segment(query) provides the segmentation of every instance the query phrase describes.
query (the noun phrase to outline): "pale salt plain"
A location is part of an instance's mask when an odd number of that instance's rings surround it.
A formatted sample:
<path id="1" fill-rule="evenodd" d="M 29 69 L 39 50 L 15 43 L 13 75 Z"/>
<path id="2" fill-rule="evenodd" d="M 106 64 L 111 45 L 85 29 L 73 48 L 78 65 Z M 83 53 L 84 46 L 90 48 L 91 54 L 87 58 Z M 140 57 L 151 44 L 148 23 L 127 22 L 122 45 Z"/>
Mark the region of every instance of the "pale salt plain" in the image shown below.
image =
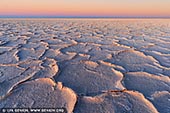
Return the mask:
<path id="1" fill-rule="evenodd" d="M 170 19 L 0 19 L 0 108 L 46 108 L 65 107 L 69 113 L 130 113 L 170 113 Z"/>

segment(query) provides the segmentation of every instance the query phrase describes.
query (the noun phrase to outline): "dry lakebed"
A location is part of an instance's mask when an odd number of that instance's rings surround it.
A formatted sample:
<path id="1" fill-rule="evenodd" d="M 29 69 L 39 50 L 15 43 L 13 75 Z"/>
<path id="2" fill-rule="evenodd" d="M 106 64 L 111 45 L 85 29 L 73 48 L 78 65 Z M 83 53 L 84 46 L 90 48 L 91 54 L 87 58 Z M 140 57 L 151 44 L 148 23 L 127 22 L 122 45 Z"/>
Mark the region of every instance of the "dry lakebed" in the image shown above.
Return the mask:
<path id="1" fill-rule="evenodd" d="M 170 113 L 170 19 L 0 19 L 0 108 L 66 108 L 68 113 L 151 113 Z"/>

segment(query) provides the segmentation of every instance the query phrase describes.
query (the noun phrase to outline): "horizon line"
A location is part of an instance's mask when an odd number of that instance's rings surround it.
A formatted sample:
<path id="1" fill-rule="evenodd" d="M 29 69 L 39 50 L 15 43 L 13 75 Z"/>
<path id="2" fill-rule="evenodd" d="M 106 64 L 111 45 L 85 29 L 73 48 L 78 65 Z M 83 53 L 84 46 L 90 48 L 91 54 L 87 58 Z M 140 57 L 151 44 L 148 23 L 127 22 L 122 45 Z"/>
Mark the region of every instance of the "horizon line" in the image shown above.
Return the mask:
<path id="1" fill-rule="evenodd" d="M 121 19 L 126 18 L 159 18 L 157 19 L 162 18 L 168 19 L 169 17 L 170 19 L 170 16 L 49 16 L 43 15 L 45 16 L 41 15 L 43 16 L 27 16 L 23 15 L 25 16 L 20 15 L 16 16 L 11 15 L 7 16 L 9 15 L 5 16 L 7 15 L 0 15 L 0 18 L 109 18 L 107 19 L 112 18 L 123 18 Z"/>

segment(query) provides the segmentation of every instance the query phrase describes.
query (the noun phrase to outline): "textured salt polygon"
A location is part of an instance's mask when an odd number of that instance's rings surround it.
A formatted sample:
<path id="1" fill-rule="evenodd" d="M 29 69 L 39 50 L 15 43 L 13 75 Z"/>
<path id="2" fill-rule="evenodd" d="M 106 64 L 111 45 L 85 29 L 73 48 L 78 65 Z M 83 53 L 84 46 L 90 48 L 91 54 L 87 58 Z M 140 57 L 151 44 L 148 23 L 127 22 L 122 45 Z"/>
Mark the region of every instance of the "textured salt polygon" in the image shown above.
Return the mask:
<path id="1" fill-rule="evenodd" d="M 18 84 L 24 81 L 25 81 L 33 76 L 38 69 L 35 67 L 24 69 L 17 66 L 0 66 L 0 86 L 1 84 L 0 91 L 0 99 L 4 98 L 13 88 L 14 87 Z"/>
<path id="2" fill-rule="evenodd" d="M 99 95 L 94 97 L 90 97 L 84 96 L 86 97 L 80 97 L 74 111 L 76 113 L 158 113 L 158 112 L 152 104 L 152 103 L 145 99 L 145 97 L 141 94 L 137 92 L 129 91 L 125 91 L 121 92 L 108 92 L 101 95 Z"/>
<path id="3" fill-rule="evenodd" d="M 162 70 L 160 65 L 159 67 L 158 61 L 156 61 L 153 57 L 144 55 L 144 54 L 138 51 L 134 50 L 122 50 L 124 51 L 119 51 L 118 53 L 114 55 L 112 59 L 108 60 L 112 63 L 122 66 L 126 69 L 127 72 L 135 72 L 142 71 L 152 73 L 162 73 Z"/>
<path id="4" fill-rule="evenodd" d="M 154 92 L 159 91 L 169 91 L 170 93 L 170 78 L 166 76 L 159 76 L 151 74 L 144 72 L 130 72 L 126 74 L 125 73 L 124 83 L 126 88 L 130 90 L 134 90 L 138 91 L 142 93 L 147 97 L 151 96 Z"/>
<path id="5" fill-rule="evenodd" d="M 149 74 L 145 72 L 130 72 L 124 75 L 126 76 L 124 80 L 125 87 L 129 90 L 133 90 L 138 91 L 145 95 L 145 97 L 146 97 L 152 102 L 155 107 L 156 105 L 157 110 L 162 113 L 166 113 L 170 111 L 170 93 L 170 78 L 166 76 L 160 76 Z"/>
<path id="6" fill-rule="evenodd" d="M 73 111 L 75 103 L 77 98 L 75 92 L 70 89 L 66 87 L 63 86 L 62 83 L 56 83 L 50 79 L 48 78 L 40 78 L 42 79 L 37 79 L 33 81 L 26 82 L 21 85 L 10 94 L 7 99 L 0 101 L 0 104 L 1 108 L 16 108 L 14 107 L 21 108 L 66 108 L 68 112 L 69 113 L 70 113 Z"/>
<path id="7" fill-rule="evenodd" d="M 91 61 L 85 60 L 83 60 L 79 62 L 72 62 L 66 65 L 61 71 L 59 75 L 56 80 L 59 81 L 63 82 L 63 84 L 72 89 L 78 94 L 87 95 L 93 95 L 99 93 L 103 90 L 121 90 L 126 89 L 122 86 L 121 81 L 124 75 L 120 72 L 115 70 L 113 67 L 96 63 Z"/>
<path id="8" fill-rule="evenodd" d="M 160 113 L 169 113 L 170 111 L 170 92 L 166 91 L 161 91 L 163 92 L 154 92 L 156 93 L 152 94 L 152 98 L 150 99 L 153 104 L 157 109 Z"/>

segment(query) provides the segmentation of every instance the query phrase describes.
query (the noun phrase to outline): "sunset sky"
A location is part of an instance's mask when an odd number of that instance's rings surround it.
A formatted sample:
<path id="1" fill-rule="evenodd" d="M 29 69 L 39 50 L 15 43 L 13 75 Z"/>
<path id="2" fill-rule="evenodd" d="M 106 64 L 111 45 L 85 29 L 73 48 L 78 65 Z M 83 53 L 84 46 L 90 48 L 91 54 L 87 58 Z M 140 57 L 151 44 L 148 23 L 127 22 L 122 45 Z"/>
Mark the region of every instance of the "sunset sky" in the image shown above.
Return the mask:
<path id="1" fill-rule="evenodd" d="M 91 16 L 89 17 L 97 16 L 106 17 L 125 16 L 152 16 L 161 17 L 163 16 L 170 17 L 170 0 L 0 0 L 0 16 L 51 16 Z"/>

